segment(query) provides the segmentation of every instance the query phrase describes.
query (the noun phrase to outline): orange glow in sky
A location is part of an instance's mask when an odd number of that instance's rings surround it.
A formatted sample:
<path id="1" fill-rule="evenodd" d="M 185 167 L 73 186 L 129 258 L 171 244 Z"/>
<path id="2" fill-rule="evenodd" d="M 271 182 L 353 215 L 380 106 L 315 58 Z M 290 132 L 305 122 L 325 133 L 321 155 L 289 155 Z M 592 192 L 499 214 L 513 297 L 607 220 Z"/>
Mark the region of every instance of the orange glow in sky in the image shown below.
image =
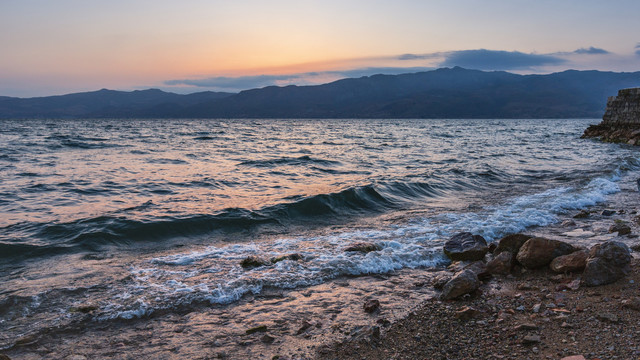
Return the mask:
<path id="1" fill-rule="evenodd" d="M 626 71 L 640 71 L 638 49 L 640 26 L 635 17 L 640 11 L 640 2 L 623 0 L 613 6 L 604 2 L 571 0 L 559 2 L 545 0 L 532 2 L 456 0 L 451 1 L 381 0 L 324 1 L 192 0 L 178 2 L 165 0 L 113 1 L 105 2 L 74 0 L 0 1 L 0 96 L 45 95 L 102 88 L 130 89 L 165 86 L 169 80 L 286 74 L 388 67 L 399 68 L 419 67 L 432 68 L 440 66 L 449 53 L 462 50 L 485 49 L 564 57 L 564 63 L 545 63 L 516 70 L 523 72 L 550 72 L 569 68 Z M 398 59 L 403 54 L 429 55 L 409 61 Z M 592 48 L 605 52 L 573 54 L 575 50 Z"/>

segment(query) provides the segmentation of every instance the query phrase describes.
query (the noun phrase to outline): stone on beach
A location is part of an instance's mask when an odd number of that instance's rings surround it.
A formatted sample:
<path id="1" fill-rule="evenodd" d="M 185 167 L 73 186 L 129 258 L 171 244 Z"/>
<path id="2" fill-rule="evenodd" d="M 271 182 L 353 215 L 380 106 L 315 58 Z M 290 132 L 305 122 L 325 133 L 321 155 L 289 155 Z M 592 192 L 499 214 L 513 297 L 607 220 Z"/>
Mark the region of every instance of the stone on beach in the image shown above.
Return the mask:
<path id="1" fill-rule="evenodd" d="M 494 253 L 496 255 L 505 251 L 509 251 L 515 257 L 524 243 L 528 240 L 534 236 L 517 233 L 508 235 L 502 238 L 498 241 L 498 245 Z"/>
<path id="2" fill-rule="evenodd" d="M 551 261 L 550 266 L 551 270 L 555 272 L 561 273 L 568 272 L 575 272 L 580 271 L 584 269 L 586 265 L 586 260 L 588 256 L 588 250 L 580 250 L 574 252 L 570 254 L 557 257 Z"/>
<path id="3" fill-rule="evenodd" d="M 517 261 L 527 268 L 537 268 L 545 266 L 558 256 L 566 255 L 572 253 L 576 249 L 571 245 L 561 241 L 548 239 L 540 237 L 536 237 L 528 240 L 521 247 L 517 255 Z"/>
<path id="4" fill-rule="evenodd" d="M 620 235 L 626 235 L 631 233 L 631 229 L 630 226 L 623 222 L 617 222 L 609 228 L 609 233 L 613 233 L 617 232 L 619 236 Z"/>
<path id="5" fill-rule="evenodd" d="M 514 255 L 509 251 L 503 251 L 497 255 L 491 260 L 487 264 L 486 271 L 491 274 L 506 275 L 510 273 L 513 266 L 513 261 Z"/>
<path id="6" fill-rule="evenodd" d="M 631 257 L 628 247 L 623 243 L 616 241 L 609 241 L 594 246 L 590 249 L 585 268 L 582 277 L 582 283 L 587 286 L 598 286 L 612 283 L 620 279 L 629 273 Z"/>
<path id="7" fill-rule="evenodd" d="M 488 250 L 487 244 L 484 238 L 479 235 L 474 235 L 468 232 L 461 232 L 453 236 L 444 243 L 444 252 L 452 261 L 474 261 L 483 259 Z"/>
<path id="8" fill-rule="evenodd" d="M 480 284 L 478 277 L 475 272 L 471 269 L 467 269 L 458 273 L 448 282 L 444 285 L 441 296 L 441 299 L 446 300 L 453 299 L 472 292 L 479 288 Z"/>

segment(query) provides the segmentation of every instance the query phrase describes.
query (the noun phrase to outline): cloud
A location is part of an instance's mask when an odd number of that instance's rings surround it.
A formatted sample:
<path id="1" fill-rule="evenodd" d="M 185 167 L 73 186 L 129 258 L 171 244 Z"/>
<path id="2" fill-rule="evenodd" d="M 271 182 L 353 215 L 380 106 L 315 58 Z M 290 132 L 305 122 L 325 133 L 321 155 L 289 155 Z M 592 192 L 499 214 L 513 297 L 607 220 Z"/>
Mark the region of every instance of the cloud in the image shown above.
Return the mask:
<path id="1" fill-rule="evenodd" d="M 635 50 L 635 54 L 640 56 L 640 43 L 639 43 L 635 46 L 636 52 Z"/>
<path id="2" fill-rule="evenodd" d="M 164 81 L 164 84 L 170 86 L 185 86 L 214 89 L 222 91 L 238 91 L 275 85 L 279 86 L 288 85 L 314 85 L 321 84 L 345 78 L 354 78 L 379 74 L 393 75 L 405 73 L 410 73 L 433 70 L 433 67 L 367 67 L 338 71 L 327 71 L 311 72 L 277 75 L 264 75 L 229 77 L 214 77 L 199 79 L 181 79 Z"/>
<path id="3" fill-rule="evenodd" d="M 552 55 L 529 54 L 515 51 L 501 51 L 480 49 L 478 50 L 466 50 L 449 52 L 444 54 L 445 60 L 439 65 L 447 67 L 459 66 L 465 68 L 485 70 L 520 70 L 549 65 L 558 65 L 567 61 L 563 59 Z"/>
<path id="4" fill-rule="evenodd" d="M 600 48 L 596 48 L 592 46 L 588 48 L 581 48 L 574 51 L 574 53 L 579 54 L 610 54 L 610 52 L 606 50 Z"/>

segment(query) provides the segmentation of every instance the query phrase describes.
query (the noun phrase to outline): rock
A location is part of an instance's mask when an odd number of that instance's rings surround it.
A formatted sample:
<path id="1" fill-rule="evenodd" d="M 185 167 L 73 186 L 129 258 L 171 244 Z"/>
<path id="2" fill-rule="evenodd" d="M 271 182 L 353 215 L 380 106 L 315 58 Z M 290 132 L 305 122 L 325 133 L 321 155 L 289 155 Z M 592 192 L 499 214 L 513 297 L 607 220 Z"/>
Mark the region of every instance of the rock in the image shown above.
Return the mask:
<path id="1" fill-rule="evenodd" d="M 269 259 L 272 264 L 275 264 L 281 261 L 287 260 L 296 261 L 303 259 L 302 255 L 301 255 L 297 253 L 293 253 L 291 254 L 283 255 Z"/>
<path id="2" fill-rule="evenodd" d="M 613 233 L 617 232 L 619 236 L 620 235 L 626 235 L 631 233 L 631 229 L 630 226 L 623 222 L 617 222 L 609 228 L 609 233 Z"/>
<path id="3" fill-rule="evenodd" d="M 242 260 L 240 264 L 243 268 L 248 270 L 251 269 L 262 266 L 266 266 L 271 265 L 271 262 L 253 255 L 249 256 Z"/>
<path id="4" fill-rule="evenodd" d="M 269 344 L 273 343 L 275 340 L 275 338 L 274 337 L 269 335 L 270 334 L 264 334 L 266 335 L 262 336 L 260 340 L 264 343 Z"/>
<path id="5" fill-rule="evenodd" d="M 0 360 L 11 360 L 10 357 L 4 354 L 0 354 Z"/>
<path id="6" fill-rule="evenodd" d="M 631 299 L 626 299 L 621 301 L 621 304 L 623 308 L 628 308 L 636 311 L 640 311 L 640 297 L 635 297 Z"/>
<path id="7" fill-rule="evenodd" d="M 480 313 L 479 311 L 471 307 L 465 306 L 459 310 L 455 313 L 455 317 L 460 320 L 466 321 L 479 315 Z"/>
<path id="8" fill-rule="evenodd" d="M 349 246 L 344 249 L 345 252 L 354 252 L 367 253 L 375 251 L 379 251 L 382 250 L 382 246 L 372 243 L 361 242 L 359 243 L 355 243 Z"/>
<path id="9" fill-rule="evenodd" d="M 375 299 L 371 300 L 367 300 L 363 305 L 363 308 L 366 313 L 372 313 L 379 310 L 380 306 L 380 304 L 379 300 Z"/>
<path id="10" fill-rule="evenodd" d="M 513 329 L 516 331 L 521 331 L 538 330 L 539 328 L 536 324 L 532 323 L 523 323 L 518 325 Z"/>
<path id="11" fill-rule="evenodd" d="M 453 299 L 472 292 L 476 290 L 480 286 L 480 282 L 475 272 L 469 269 L 460 272 L 455 275 L 450 281 L 446 283 L 442 290 L 441 299 L 446 300 Z"/>
<path id="12" fill-rule="evenodd" d="M 617 211 L 611 210 L 606 209 L 601 212 L 602 217 L 603 216 L 611 216 L 617 213 L 615 212 Z"/>
<path id="13" fill-rule="evenodd" d="M 578 279 L 576 279 L 568 283 L 558 285 L 557 287 L 556 285 L 556 291 L 571 290 L 573 290 L 574 291 L 579 289 L 580 285 L 580 280 Z"/>
<path id="14" fill-rule="evenodd" d="M 491 275 L 487 272 L 487 268 L 486 264 L 482 261 L 475 261 L 468 264 L 461 269 L 462 270 L 470 270 L 474 272 L 479 279 L 480 280 L 485 280 L 491 277 Z"/>
<path id="15" fill-rule="evenodd" d="M 586 265 L 586 260 L 588 256 L 588 250 L 579 250 L 581 251 L 576 251 L 567 255 L 564 255 L 557 257 L 551 261 L 550 266 L 551 270 L 558 273 L 582 271 Z"/>
<path id="16" fill-rule="evenodd" d="M 472 234 L 468 232 L 462 232 L 453 236 L 445 242 L 443 250 L 446 255 L 453 261 L 471 261 L 482 260 L 488 251 L 488 247 L 486 241 L 482 236 Z"/>
<path id="17" fill-rule="evenodd" d="M 607 242 L 593 246 L 590 250 L 582 277 L 582 283 L 587 286 L 597 286 L 612 283 L 620 279 L 628 274 L 630 270 L 630 266 L 631 256 L 628 247 L 623 243 L 615 241 L 607 241 Z"/>
<path id="18" fill-rule="evenodd" d="M 618 316 L 612 313 L 608 313 L 604 312 L 606 313 L 600 313 L 596 314 L 596 318 L 599 320 L 606 322 L 615 323 L 619 322 L 619 320 Z"/>
<path id="19" fill-rule="evenodd" d="M 630 247 L 632 251 L 636 252 L 640 252 L 640 244 L 633 244 L 635 245 L 631 245 L 631 247 Z"/>
<path id="20" fill-rule="evenodd" d="M 532 311 L 534 313 L 539 313 L 541 309 L 542 304 L 538 303 L 534 305 L 533 304 Z"/>
<path id="21" fill-rule="evenodd" d="M 266 332 L 267 330 L 267 326 L 265 325 L 260 325 L 246 330 L 245 333 L 248 335 L 253 334 L 259 332 Z"/>
<path id="22" fill-rule="evenodd" d="M 312 327 L 312 324 L 307 321 L 303 321 L 301 327 L 297 330 L 296 335 L 299 335 L 305 332 L 310 328 Z"/>
<path id="23" fill-rule="evenodd" d="M 502 251 L 486 264 L 486 271 L 491 274 L 506 275 L 510 273 L 513 266 L 513 261 L 514 255 L 509 251 Z"/>
<path id="24" fill-rule="evenodd" d="M 574 220 L 568 219 L 569 220 L 564 220 L 561 224 L 561 226 L 566 227 L 576 226 L 576 222 Z"/>
<path id="25" fill-rule="evenodd" d="M 572 356 L 564 357 L 560 360 L 586 360 L 584 356 L 582 355 L 574 355 Z"/>
<path id="26" fill-rule="evenodd" d="M 515 260 L 515 257 L 524 243 L 528 240 L 534 236 L 522 234 L 511 234 L 502 238 L 498 241 L 498 245 L 494 253 L 497 254 L 507 251 L 511 253 L 514 256 L 513 260 Z"/>
<path id="27" fill-rule="evenodd" d="M 572 217 L 576 219 L 588 218 L 590 216 L 590 212 L 585 210 L 582 210 L 577 214 Z"/>
<path id="28" fill-rule="evenodd" d="M 524 337 L 522 342 L 525 344 L 533 344 L 540 343 L 541 341 L 541 337 L 538 335 L 528 335 Z"/>
<path id="29" fill-rule="evenodd" d="M 517 261 L 527 268 L 538 268 L 547 265 L 554 259 L 559 256 L 566 255 L 571 253 L 576 249 L 571 245 L 562 241 L 546 239 L 539 237 L 528 239 L 521 247 L 517 255 Z"/>
<path id="30" fill-rule="evenodd" d="M 381 337 L 381 333 L 380 328 L 379 326 L 373 326 L 371 329 L 370 339 L 374 342 L 376 342 L 380 341 Z"/>
<path id="31" fill-rule="evenodd" d="M 595 235 L 595 233 L 590 231 L 586 231 L 582 229 L 575 229 L 575 230 L 563 233 L 562 235 L 564 236 L 571 237 L 591 237 Z"/>
<path id="32" fill-rule="evenodd" d="M 453 276 L 449 274 L 439 274 L 433 279 L 432 284 L 433 287 L 438 290 L 442 290 L 445 284 L 451 280 Z"/>

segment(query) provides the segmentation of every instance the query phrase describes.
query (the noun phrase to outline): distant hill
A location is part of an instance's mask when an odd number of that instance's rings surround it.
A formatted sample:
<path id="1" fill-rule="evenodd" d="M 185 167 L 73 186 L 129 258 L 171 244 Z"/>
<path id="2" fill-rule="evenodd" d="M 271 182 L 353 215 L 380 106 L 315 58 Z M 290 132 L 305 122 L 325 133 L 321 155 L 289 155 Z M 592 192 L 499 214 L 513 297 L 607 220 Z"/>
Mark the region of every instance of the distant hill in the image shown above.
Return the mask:
<path id="1" fill-rule="evenodd" d="M 234 95 L 230 93 L 214 92 L 201 92 L 185 95 L 166 92 L 156 89 L 141 90 L 128 92 L 103 89 L 98 91 L 55 96 L 28 98 L 0 97 L 0 118 L 29 118 L 33 117 L 58 118 L 82 118 L 125 117 L 148 117 L 155 112 L 165 114 L 164 109 L 175 111 L 205 102 L 211 101 Z"/>
<path id="2" fill-rule="evenodd" d="M 109 117 L 164 118 L 424 118 L 576 118 L 583 117 L 600 118 L 603 114 L 608 96 L 615 95 L 619 89 L 640 86 L 640 72 L 628 73 L 571 70 L 547 75 L 519 75 L 506 72 L 487 72 L 456 67 L 409 74 L 393 75 L 379 75 L 341 80 L 317 86 L 304 86 L 268 87 L 243 91 L 237 94 L 206 92 L 187 95 L 179 95 L 158 90 L 123 92 L 106 90 L 60 96 L 24 99 L 0 97 L 0 118 L 21 117 L 74 117 L 97 118 Z"/>

